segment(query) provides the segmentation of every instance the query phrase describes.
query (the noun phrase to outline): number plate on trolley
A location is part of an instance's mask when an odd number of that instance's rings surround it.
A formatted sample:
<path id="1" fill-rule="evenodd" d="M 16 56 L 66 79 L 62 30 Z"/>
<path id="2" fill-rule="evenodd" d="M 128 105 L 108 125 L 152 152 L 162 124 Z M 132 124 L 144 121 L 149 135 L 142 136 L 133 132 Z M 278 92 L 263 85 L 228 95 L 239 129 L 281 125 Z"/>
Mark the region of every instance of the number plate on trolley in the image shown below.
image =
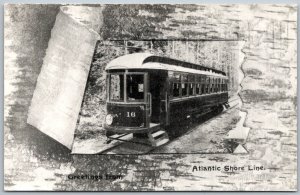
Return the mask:
<path id="1" fill-rule="evenodd" d="M 145 105 L 131 105 L 125 104 L 127 105 L 115 104 L 108 104 L 107 107 L 107 114 L 111 114 L 114 117 L 113 122 L 111 125 L 113 126 L 132 127 L 145 127 L 146 115 Z"/>

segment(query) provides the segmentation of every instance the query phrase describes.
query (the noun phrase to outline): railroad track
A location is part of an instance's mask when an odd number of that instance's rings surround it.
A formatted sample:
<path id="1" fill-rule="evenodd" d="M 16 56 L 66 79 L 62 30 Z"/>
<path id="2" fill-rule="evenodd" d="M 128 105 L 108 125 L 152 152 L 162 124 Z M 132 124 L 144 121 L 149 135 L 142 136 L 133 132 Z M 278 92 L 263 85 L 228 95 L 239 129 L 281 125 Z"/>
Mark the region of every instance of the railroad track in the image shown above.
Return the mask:
<path id="1" fill-rule="evenodd" d="M 146 154 L 150 153 L 154 150 L 164 146 L 169 143 L 177 140 L 181 137 L 179 136 L 169 140 L 170 141 L 160 146 L 156 147 L 154 147 L 142 142 L 143 141 L 138 141 L 131 138 L 130 134 L 121 134 L 123 135 L 119 135 L 112 140 L 112 142 L 116 142 L 111 147 L 99 152 L 98 154 L 116 154 L 120 155 L 124 154 Z M 211 117 L 201 124 L 194 124 L 193 128 L 190 126 L 186 127 L 189 129 L 184 133 L 190 133 L 200 127 L 198 126 L 204 125 L 217 117 L 219 117 L 223 114 L 235 108 L 239 105 L 240 102 L 238 97 L 234 97 L 234 98 L 229 99 L 228 103 L 230 106 L 229 108 L 225 109 L 220 113 L 217 116 Z"/>

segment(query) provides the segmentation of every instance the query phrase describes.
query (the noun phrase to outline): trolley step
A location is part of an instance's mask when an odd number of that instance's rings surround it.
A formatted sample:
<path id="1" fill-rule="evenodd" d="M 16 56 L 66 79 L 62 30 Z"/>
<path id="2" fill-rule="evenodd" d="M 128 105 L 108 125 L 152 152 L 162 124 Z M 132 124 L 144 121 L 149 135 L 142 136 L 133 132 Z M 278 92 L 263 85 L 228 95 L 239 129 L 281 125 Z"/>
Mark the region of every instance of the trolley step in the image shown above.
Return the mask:
<path id="1" fill-rule="evenodd" d="M 156 145 L 156 146 L 160 146 L 170 141 L 168 140 L 170 139 L 166 138 L 164 139 L 163 139 L 157 142 Z"/>
<path id="2" fill-rule="evenodd" d="M 168 142 L 169 141 L 169 137 L 166 131 L 162 130 L 160 130 L 153 132 L 149 132 L 148 135 L 149 140 L 151 145 L 155 147 L 162 145 Z"/>
<path id="3" fill-rule="evenodd" d="M 165 131 L 160 130 L 154 133 L 152 133 L 152 135 L 155 139 L 156 138 L 166 133 Z"/>

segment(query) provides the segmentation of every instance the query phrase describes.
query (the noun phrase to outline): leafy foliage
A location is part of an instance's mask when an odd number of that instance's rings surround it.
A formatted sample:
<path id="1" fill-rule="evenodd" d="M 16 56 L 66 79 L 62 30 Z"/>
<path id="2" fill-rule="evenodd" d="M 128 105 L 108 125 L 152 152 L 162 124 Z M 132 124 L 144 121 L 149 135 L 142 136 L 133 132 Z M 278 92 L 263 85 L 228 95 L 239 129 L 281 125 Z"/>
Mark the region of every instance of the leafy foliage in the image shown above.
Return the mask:
<path id="1" fill-rule="evenodd" d="M 104 39 L 131 39 L 135 40 L 140 39 L 152 37 L 161 37 L 162 33 L 156 28 L 159 23 L 167 19 L 169 13 L 173 13 L 175 10 L 175 5 L 151 5 L 107 5 L 103 12 L 104 19 L 103 23 L 103 27 L 101 28 L 100 33 Z M 146 10 L 144 14 L 141 14 L 141 10 Z"/>

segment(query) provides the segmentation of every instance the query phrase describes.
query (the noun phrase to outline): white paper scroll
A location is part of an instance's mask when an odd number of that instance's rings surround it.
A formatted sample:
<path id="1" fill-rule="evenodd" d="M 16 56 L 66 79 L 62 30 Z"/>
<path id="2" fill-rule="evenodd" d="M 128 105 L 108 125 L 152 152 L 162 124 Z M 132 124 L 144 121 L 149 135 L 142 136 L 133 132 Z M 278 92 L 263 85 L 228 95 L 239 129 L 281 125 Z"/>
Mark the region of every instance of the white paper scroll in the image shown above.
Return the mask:
<path id="1" fill-rule="evenodd" d="M 79 113 L 89 71 L 96 43 L 100 38 L 98 33 L 102 23 L 102 7 L 68 6 L 62 6 L 57 16 L 55 24 L 51 32 L 51 36 L 43 63 L 42 69 L 38 78 L 36 87 L 29 110 L 27 122 L 49 136 L 71 149 L 74 137 L 77 119 Z"/>

